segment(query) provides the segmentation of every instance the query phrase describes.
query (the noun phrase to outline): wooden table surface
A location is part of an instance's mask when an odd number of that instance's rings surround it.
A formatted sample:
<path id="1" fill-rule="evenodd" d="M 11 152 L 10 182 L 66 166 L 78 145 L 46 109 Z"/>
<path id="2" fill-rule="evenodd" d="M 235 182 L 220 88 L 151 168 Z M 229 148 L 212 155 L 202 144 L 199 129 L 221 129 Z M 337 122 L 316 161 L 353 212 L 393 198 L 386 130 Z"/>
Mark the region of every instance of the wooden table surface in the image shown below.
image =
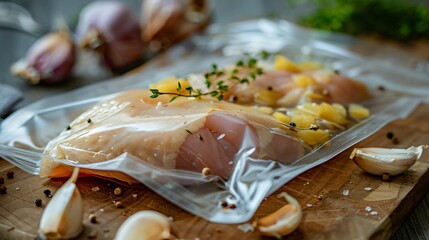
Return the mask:
<path id="1" fill-rule="evenodd" d="M 25 94 L 25 100 L 20 104 L 24 105 L 42 97 L 66 91 L 102 79 L 80 80 L 66 84 L 57 88 L 31 87 L 19 80 L 9 75 L 9 66 L 20 57 L 24 55 L 27 49 L 36 38 L 25 34 L 9 30 L 0 29 L 0 51 L 0 83 L 6 83 L 21 89 Z M 276 15 L 293 21 L 300 14 L 308 11 L 305 6 L 298 6 L 299 11 L 292 11 L 288 9 L 288 4 L 281 1 L 261 1 L 255 0 L 249 1 L 244 5 L 239 1 L 212 1 L 214 22 L 224 23 L 252 18 Z M 426 194 L 423 199 L 403 224 L 399 221 L 393 224 L 392 231 L 399 227 L 398 231 L 391 237 L 395 239 L 429 239 L 429 194 Z M 85 5 L 90 0 L 80 0 L 71 2 L 63 0 L 59 1 L 49 0 L 42 3 L 26 0 L 13 1 L 28 8 L 42 24 L 50 25 L 55 13 L 60 12 L 64 14 L 67 19 L 72 19 L 81 7 Z M 190 238 L 201 232 L 215 234 L 225 237 L 237 231 L 235 226 L 219 232 L 217 227 L 210 227 L 177 208 L 175 214 L 180 219 L 190 219 L 195 223 L 194 227 L 199 229 L 189 229 L 181 236 Z M 395 56 L 396 51 L 402 51 L 411 52 L 423 59 L 429 59 L 429 45 L 426 41 L 417 43 L 405 45 L 391 44 L 391 51 L 387 53 L 390 57 Z M 27 232 L 32 233 L 42 210 L 32 208 L 12 209 L 13 213 L 18 212 L 17 216 L 24 215 L 26 211 L 35 212 L 34 219 L 27 219 L 23 225 L 29 225 L 22 230 L 14 230 L 12 234 L 18 233 L 22 235 L 9 235 L 13 236 L 26 236 Z M 319 171 L 325 167 L 320 167 L 305 174 L 296 180 L 302 181 Z M 419 134 L 423 131 L 429 135 L 425 121 L 420 127 L 410 127 Z M 48 186 L 54 188 L 60 185 L 62 181 L 52 181 L 39 186 L 41 188 Z M 387 52 L 379 52 L 376 48 L 368 52 L 360 52 L 364 54 L 382 56 Z M 428 191 L 427 182 L 418 191 L 414 191 L 418 196 L 423 195 Z M 418 116 L 428 120 L 429 109 L 425 107 L 425 111 Z M 127 0 L 128 4 L 137 6 L 133 9 L 139 9 L 139 1 Z M 358 170 L 349 165 L 348 171 L 353 174 L 361 174 Z M 376 138 L 373 137 L 360 144 L 373 143 Z M 407 215 L 411 211 L 407 209 L 397 214 Z M 112 237 L 112 231 L 108 230 L 105 234 L 107 238 Z M 0 218 L 0 225 L 9 227 L 9 224 L 2 222 L 4 218 Z M 407 200 L 414 200 L 419 198 L 412 194 Z M 173 228 L 180 228 L 182 224 L 179 220 Z M 385 41 L 375 40 L 376 44 L 385 44 Z M 162 203 L 169 204 L 164 199 L 156 198 Z M 0 228 L 0 232 L 9 232 L 10 229 L 4 229 Z M 25 194 L 23 191 L 14 193 L 14 195 Z M 2 163 L 3 170 L 10 167 Z M 32 190 L 38 186 L 31 185 L 31 178 L 28 183 L 32 186 Z M 291 190 L 292 188 L 287 186 L 282 190 Z M 360 53 L 359 46 L 353 49 Z M 302 197 L 291 192 L 302 201 Z M 392 128 L 391 124 L 382 131 Z M 27 204 L 32 204 L 32 200 L 27 200 Z M 100 180 L 100 185 L 107 183 Z M 100 195 L 109 193 L 101 191 Z M 398 125 L 403 127 L 401 120 Z M 149 190 L 139 189 L 144 192 Z M 349 153 L 343 153 L 343 157 Z M 341 160 L 336 164 L 342 164 Z M 402 220 L 407 216 L 401 216 Z M 250 234 L 247 238 L 255 235 Z M 93 194 L 87 191 L 88 195 Z M 241 11 L 236 11 L 237 7 Z M 405 142 L 400 143 L 405 146 Z M 1 209 L 0 213 L 4 214 Z"/>

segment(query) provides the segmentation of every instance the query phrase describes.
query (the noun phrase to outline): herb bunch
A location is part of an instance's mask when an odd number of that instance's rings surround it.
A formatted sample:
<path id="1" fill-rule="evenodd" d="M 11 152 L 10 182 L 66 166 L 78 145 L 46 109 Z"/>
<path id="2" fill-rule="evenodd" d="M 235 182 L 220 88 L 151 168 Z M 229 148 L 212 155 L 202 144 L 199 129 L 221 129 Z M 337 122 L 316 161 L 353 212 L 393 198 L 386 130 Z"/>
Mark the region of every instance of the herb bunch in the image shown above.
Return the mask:
<path id="1" fill-rule="evenodd" d="M 429 9 L 423 5 L 414 4 L 404 0 L 317 0 L 316 4 L 318 8 L 311 16 L 302 19 L 301 23 L 307 26 L 330 31 L 338 32 L 342 32 L 354 35 L 371 34 L 377 34 L 389 38 L 397 40 L 407 40 L 421 38 L 429 38 Z"/>
<path id="2" fill-rule="evenodd" d="M 212 64 L 212 69 L 204 74 L 206 87 L 210 90 L 203 92 L 203 90 L 189 86 L 183 89 L 179 81 L 175 92 L 162 92 L 157 89 L 150 89 L 151 93 L 152 93 L 151 98 L 156 98 L 162 95 L 172 95 L 170 102 L 172 102 L 179 97 L 191 97 L 200 98 L 203 96 L 210 96 L 216 98 L 220 101 L 224 99 L 224 94 L 232 88 L 240 84 L 249 84 L 250 79 L 255 81 L 256 77 L 263 74 L 263 69 L 258 66 L 258 60 L 256 57 L 252 57 L 248 54 L 244 54 L 249 58 L 237 61 L 233 69 L 227 74 L 224 69 L 220 69 L 216 64 Z M 271 55 L 265 51 L 260 51 L 259 56 L 264 59 L 268 58 Z M 216 82 L 215 88 L 213 90 L 214 78 L 220 78 Z M 238 75 L 243 72 L 248 73 L 242 77 Z M 228 85 L 231 81 L 233 84 Z"/>

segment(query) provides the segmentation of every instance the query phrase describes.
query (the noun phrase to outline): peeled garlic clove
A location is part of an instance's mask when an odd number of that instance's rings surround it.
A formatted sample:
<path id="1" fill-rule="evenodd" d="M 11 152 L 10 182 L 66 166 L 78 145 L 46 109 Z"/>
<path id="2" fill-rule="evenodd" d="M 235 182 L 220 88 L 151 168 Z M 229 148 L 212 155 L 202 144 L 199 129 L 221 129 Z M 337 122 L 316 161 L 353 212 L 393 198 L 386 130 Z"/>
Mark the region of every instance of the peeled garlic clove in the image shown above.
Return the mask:
<path id="1" fill-rule="evenodd" d="M 115 239 L 118 240 L 126 239 L 129 240 L 144 240 L 165 239 L 169 239 L 171 235 L 170 232 L 170 223 L 168 218 L 164 215 L 158 212 L 149 210 L 145 210 L 136 213 L 131 216 L 121 225 L 116 234 Z"/>
<path id="2" fill-rule="evenodd" d="M 289 195 L 284 192 L 284 196 L 289 203 L 281 208 L 275 212 L 258 220 L 258 229 L 263 235 L 276 237 L 280 238 L 291 233 L 298 227 L 300 222 L 302 218 L 302 211 L 300 206 L 296 199 Z"/>
<path id="3" fill-rule="evenodd" d="M 411 147 L 407 149 L 399 149 L 377 148 L 355 148 L 350 156 L 350 157 L 360 168 L 369 173 L 376 175 L 380 175 L 387 174 L 390 176 L 394 176 L 402 173 L 410 167 L 420 158 L 423 151 L 425 149 L 429 146 L 426 145 L 422 145 L 417 147 Z"/>
<path id="4" fill-rule="evenodd" d="M 68 33 L 64 31 L 47 34 L 32 45 L 24 59 L 20 60 L 11 66 L 11 73 L 22 78 L 32 84 L 53 84 L 58 83 L 66 79 L 66 78 L 71 72 L 76 61 L 75 47 Z"/>
<path id="5" fill-rule="evenodd" d="M 58 190 L 49 202 L 44 211 L 40 222 L 39 233 L 42 238 L 51 239 L 69 239 L 77 237 L 83 230 L 82 222 L 83 216 L 83 208 L 81 195 L 75 183 L 79 173 L 79 169 L 75 168 L 72 175 L 68 181 L 60 188 Z"/>
<path id="6" fill-rule="evenodd" d="M 105 65 L 111 70 L 117 72 L 122 72 L 138 63 L 142 59 L 144 48 L 144 44 L 141 38 L 141 30 L 138 19 L 126 5 L 120 2 L 106 1 L 97 1 L 86 6 L 81 12 L 76 30 L 80 45 L 84 49 L 96 52 L 101 56 Z"/>

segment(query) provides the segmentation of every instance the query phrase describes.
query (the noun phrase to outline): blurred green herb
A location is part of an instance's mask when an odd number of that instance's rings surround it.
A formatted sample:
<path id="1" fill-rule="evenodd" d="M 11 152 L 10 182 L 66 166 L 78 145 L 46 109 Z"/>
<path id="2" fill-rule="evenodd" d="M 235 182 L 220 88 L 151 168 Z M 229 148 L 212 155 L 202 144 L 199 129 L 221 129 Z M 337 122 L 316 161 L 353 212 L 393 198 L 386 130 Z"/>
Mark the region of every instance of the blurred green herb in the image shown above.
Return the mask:
<path id="1" fill-rule="evenodd" d="M 381 36 L 397 40 L 407 40 L 421 38 L 429 38 L 429 9 L 422 5 L 413 4 L 403 0 L 317 0 L 317 10 L 310 16 L 302 19 L 301 23 L 306 26 L 336 32 L 341 32 L 354 35 L 371 34 L 377 34 Z"/>

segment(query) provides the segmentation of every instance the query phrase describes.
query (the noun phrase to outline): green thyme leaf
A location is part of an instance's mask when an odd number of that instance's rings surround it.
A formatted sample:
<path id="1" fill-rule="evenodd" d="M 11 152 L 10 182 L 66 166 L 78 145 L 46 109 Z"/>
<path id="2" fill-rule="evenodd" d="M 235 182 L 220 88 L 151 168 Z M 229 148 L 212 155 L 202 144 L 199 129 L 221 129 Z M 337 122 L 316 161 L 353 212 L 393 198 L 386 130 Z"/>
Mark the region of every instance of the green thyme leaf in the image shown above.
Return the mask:
<path id="1" fill-rule="evenodd" d="M 210 88 L 212 83 L 210 79 L 208 78 L 210 77 L 206 77 L 205 79 L 205 83 L 208 89 L 209 88 Z"/>
<path id="2" fill-rule="evenodd" d="M 176 90 L 178 90 L 176 91 L 180 93 L 182 89 L 180 82 L 178 80 L 177 84 L 178 82 L 178 86 Z"/>
<path id="3" fill-rule="evenodd" d="M 193 89 L 193 87 L 192 86 L 188 86 L 187 88 L 186 86 L 186 89 L 189 93 L 189 95 L 192 95 Z"/>
<path id="4" fill-rule="evenodd" d="M 170 99 L 170 103 L 177 99 L 178 97 L 179 96 L 174 96 Z"/>
<path id="5" fill-rule="evenodd" d="M 240 83 L 243 84 L 248 84 L 249 82 L 248 78 L 244 78 L 240 80 Z"/>
<path id="6" fill-rule="evenodd" d="M 253 68 L 255 65 L 256 67 L 257 61 L 255 58 L 250 58 L 248 61 L 248 66 L 251 68 Z"/>
<path id="7" fill-rule="evenodd" d="M 263 59 L 267 59 L 271 54 L 268 52 L 264 50 L 262 50 L 259 54 Z"/>
<path id="8" fill-rule="evenodd" d="M 157 95 L 155 94 L 159 94 L 159 90 L 157 89 L 149 89 L 152 93 L 152 94 Z"/>

